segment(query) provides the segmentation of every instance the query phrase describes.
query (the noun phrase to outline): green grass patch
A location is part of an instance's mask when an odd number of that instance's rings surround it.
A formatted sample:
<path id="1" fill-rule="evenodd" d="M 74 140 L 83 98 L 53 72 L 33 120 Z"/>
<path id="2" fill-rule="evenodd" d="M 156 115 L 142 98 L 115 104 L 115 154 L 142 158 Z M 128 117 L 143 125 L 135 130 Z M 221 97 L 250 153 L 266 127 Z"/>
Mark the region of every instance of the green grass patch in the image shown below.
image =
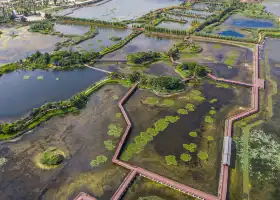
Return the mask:
<path id="1" fill-rule="evenodd" d="M 123 113 L 116 113 L 116 118 L 121 118 L 122 114 Z"/>
<path id="2" fill-rule="evenodd" d="M 112 140 L 106 140 L 108 141 L 104 141 L 104 145 L 106 149 L 110 151 L 114 150 L 116 146 L 114 145 Z"/>
<path id="3" fill-rule="evenodd" d="M 180 155 L 180 159 L 185 162 L 189 162 L 191 159 L 191 155 L 187 154 L 188 153 L 184 153 Z"/>
<path id="4" fill-rule="evenodd" d="M 43 80 L 45 78 L 43 76 L 39 76 L 38 75 L 37 80 Z"/>
<path id="5" fill-rule="evenodd" d="M 155 97 L 149 97 L 145 98 L 142 102 L 147 105 L 152 105 L 153 106 L 158 104 L 159 103 L 159 99 Z"/>
<path id="6" fill-rule="evenodd" d="M 179 109 L 178 108 L 177 113 L 183 115 L 187 115 L 188 113 L 189 112 L 185 109 Z"/>
<path id="7" fill-rule="evenodd" d="M 169 156 L 165 156 L 165 158 L 167 165 L 172 165 L 176 166 L 177 165 L 177 161 L 175 156 L 171 155 L 167 155 Z"/>
<path id="8" fill-rule="evenodd" d="M 183 144 L 183 148 L 189 151 L 190 152 L 195 152 L 197 148 L 197 144 L 193 143 L 189 143 L 191 144 Z"/>
<path id="9" fill-rule="evenodd" d="M 30 79 L 31 76 L 29 76 L 25 75 L 24 77 L 23 75 L 23 80 L 27 80 Z"/>
<path id="10" fill-rule="evenodd" d="M 217 101 L 217 99 L 213 99 L 209 101 L 211 104 L 218 102 Z"/>
<path id="11" fill-rule="evenodd" d="M 105 162 L 109 159 L 107 157 L 103 155 L 100 155 L 96 157 L 96 159 L 91 161 L 90 164 L 91 167 L 96 167 L 100 165 L 100 164 L 107 163 Z"/>
<path id="12" fill-rule="evenodd" d="M 107 134 L 111 136 L 118 137 L 120 137 L 122 132 L 123 132 L 123 128 L 121 128 L 120 124 L 110 124 L 108 127 L 109 130 L 108 130 Z"/>
<path id="13" fill-rule="evenodd" d="M 197 155 L 200 160 L 207 160 L 208 158 L 208 153 L 203 151 L 200 151 Z"/>
<path id="14" fill-rule="evenodd" d="M 175 103 L 175 101 L 170 99 L 164 99 L 163 103 L 161 105 L 169 107 L 173 106 Z"/>
<path id="15" fill-rule="evenodd" d="M 195 111 L 195 106 L 193 104 L 188 103 L 188 105 L 187 103 L 185 107 L 188 111 L 192 112 Z"/>
<path id="16" fill-rule="evenodd" d="M 197 137 L 198 133 L 197 135 L 197 132 L 191 132 L 188 134 L 192 137 Z"/>

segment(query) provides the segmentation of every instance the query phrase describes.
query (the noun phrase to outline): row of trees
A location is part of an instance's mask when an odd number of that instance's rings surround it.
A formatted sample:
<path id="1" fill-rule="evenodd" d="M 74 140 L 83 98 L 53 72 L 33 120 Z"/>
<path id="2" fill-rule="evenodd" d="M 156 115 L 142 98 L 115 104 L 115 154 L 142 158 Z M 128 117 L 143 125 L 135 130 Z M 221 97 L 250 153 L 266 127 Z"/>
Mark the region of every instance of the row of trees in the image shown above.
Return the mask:
<path id="1" fill-rule="evenodd" d="M 66 23 L 73 23 L 73 24 L 81 22 L 86 23 L 94 24 L 107 25 L 121 28 L 125 28 L 127 27 L 126 23 L 120 22 L 110 22 L 102 20 L 92 19 L 77 18 L 73 17 L 65 16 L 56 16 L 57 19 L 62 20 L 66 20 Z"/>
<path id="2" fill-rule="evenodd" d="M 129 54 L 128 53 L 127 58 L 128 62 L 136 64 L 141 64 L 154 61 L 159 60 L 157 59 L 161 58 L 161 53 L 157 52 L 137 52 L 139 53 Z"/>

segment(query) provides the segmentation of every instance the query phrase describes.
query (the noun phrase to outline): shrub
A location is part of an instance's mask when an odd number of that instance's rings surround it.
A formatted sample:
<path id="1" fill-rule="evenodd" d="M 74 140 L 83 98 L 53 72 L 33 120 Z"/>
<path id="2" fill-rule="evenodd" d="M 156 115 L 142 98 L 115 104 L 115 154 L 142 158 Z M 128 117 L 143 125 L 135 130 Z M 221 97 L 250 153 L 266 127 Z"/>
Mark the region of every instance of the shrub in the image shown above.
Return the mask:
<path id="1" fill-rule="evenodd" d="M 43 153 L 42 158 L 40 160 L 41 163 L 45 165 L 51 165 L 49 166 L 58 165 L 63 161 L 64 157 L 64 156 L 56 151 L 56 149 L 51 149 L 53 150 L 47 150 L 44 152 Z"/>

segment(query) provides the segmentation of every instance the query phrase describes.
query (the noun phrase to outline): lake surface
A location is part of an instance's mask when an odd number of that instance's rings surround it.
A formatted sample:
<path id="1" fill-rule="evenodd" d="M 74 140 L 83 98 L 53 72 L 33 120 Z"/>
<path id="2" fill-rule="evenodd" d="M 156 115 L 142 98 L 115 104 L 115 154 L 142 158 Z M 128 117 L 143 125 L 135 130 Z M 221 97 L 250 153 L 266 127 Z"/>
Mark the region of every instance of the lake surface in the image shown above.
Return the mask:
<path id="1" fill-rule="evenodd" d="M 244 35 L 236 31 L 232 30 L 225 30 L 227 31 L 223 31 L 219 33 L 220 35 L 224 36 L 228 36 L 235 37 L 244 38 Z"/>
<path id="2" fill-rule="evenodd" d="M 115 44 L 119 42 L 120 41 L 113 41 L 109 39 L 110 37 L 115 36 L 120 37 L 123 39 L 131 33 L 131 30 L 123 29 L 119 29 L 107 27 L 97 27 L 99 34 L 93 38 L 87 40 L 73 47 L 73 50 L 80 50 L 80 49 L 88 51 L 93 51 L 98 52 L 104 49 L 105 47 L 114 45 Z"/>
<path id="3" fill-rule="evenodd" d="M 182 0 L 140 0 L 142 1 L 136 0 L 113 0 L 98 6 L 91 6 L 83 7 L 80 9 L 76 10 L 72 13 L 67 16 L 73 17 L 91 19 L 95 18 L 96 19 L 100 19 L 109 21 L 116 20 L 125 20 L 134 19 L 143 15 L 149 12 L 149 11 L 174 5 L 178 5 L 182 3 Z"/>
<path id="4" fill-rule="evenodd" d="M 172 22 L 166 21 L 168 22 L 163 22 L 156 26 L 158 27 L 171 29 L 180 30 L 186 30 L 190 28 L 191 26 L 190 22 L 186 22 L 185 24 L 181 23 Z"/>
<path id="5" fill-rule="evenodd" d="M 83 25 L 79 25 L 63 24 L 57 24 L 57 22 L 54 26 L 54 30 L 57 32 L 60 32 L 64 34 L 71 35 L 83 35 L 87 32 L 89 31 L 90 27 L 90 26 Z"/>
<path id="6" fill-rule="evenodd" d="M 280 1 L 278 0 L 266 0 L 261 3 L 265 6 L 266 6 L 266 11 L 270 12 L 280 17 Z"/>
<path id="7" fill-rule="evenodd" d="M 32 108 L 39 107 L 45 103 L 50 102 L 68 99 L 75 94 L 85 89 L 90 85 L 97 81 L 101 80 L 106 74 L 102 72 L 86 68 L 87 69 L 77 69 L 70 71 L 46 71 L 42 70 L 28 71 L 18 71 L 3 75 L 0 79 L 0 119 L 4 120 L 8 120 L 20 117 L 29 112 Z M 24 80 L 24 76 L 30 76 L 29 80 Z M 43 76 L 43 80 L 38 80 L 37 76 Z"/>

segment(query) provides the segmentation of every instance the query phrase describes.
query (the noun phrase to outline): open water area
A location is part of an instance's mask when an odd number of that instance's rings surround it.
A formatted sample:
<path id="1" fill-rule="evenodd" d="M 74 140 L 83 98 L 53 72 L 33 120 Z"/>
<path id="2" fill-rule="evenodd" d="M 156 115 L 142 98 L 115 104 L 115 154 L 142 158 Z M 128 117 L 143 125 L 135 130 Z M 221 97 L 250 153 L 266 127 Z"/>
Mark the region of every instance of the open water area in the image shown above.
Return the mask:
<path id="1" fill-rule="evenodd" d="M 45 103 L 69 99 L 73 95 L 80 92 L 88 87 L 92 84 L 100 80 L 106 76 L 106 73 L 87 68 L 83 69 L 76 69 L 69 71 L 47 71 L 43 70 L 25 71 L 16 71 L 3 75 L 0 79 L 0 120 L 9 121 L 17 119 L 25 115 L 34 108 L 38 108 Z"/>

